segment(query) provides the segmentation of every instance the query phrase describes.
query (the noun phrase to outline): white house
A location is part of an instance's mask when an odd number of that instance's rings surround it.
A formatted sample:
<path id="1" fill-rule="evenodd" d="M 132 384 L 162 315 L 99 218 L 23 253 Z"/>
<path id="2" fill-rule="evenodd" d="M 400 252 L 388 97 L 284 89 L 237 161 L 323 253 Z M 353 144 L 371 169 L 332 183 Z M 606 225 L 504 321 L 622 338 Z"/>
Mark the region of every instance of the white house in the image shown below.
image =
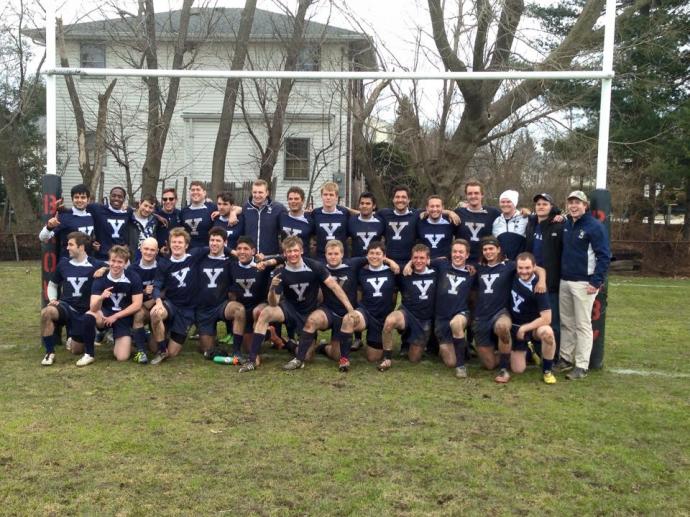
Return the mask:
<path id="1" fill-rule="evenodd" d="M 350 203 L 353 189 L 350 104 L 352 97 L 363 93 L 361 81 L 295 81 L 288 105 L 281 152 L 276 164 L 273 179 L 276 199 L 282 200 L 291 184 L 315 193 L 324 181 L 336 180 L 340 184 L 343 199 Z M 179 192 L 192 180 L 210 181 L 212 158 L 224 94 L 225 80 L 183 78 L 163 157 L 160 180 L 156 194 L 160 196 L 163 186 L 177 186 Z M 140 174 L 146 151 L 146 125 L 147 91 L 141 78 L 119 77 L 109 105 L 108 140 L 112 143 L 126 144 L 131 173 L 129 179 L 119 161 L 109 154 L 104 169 L 104 193 L 116 185 L 130 186 L 136 200 L 140 194 Z M 268 141 L 264 118 L 272 116 L 279 80 L 245 81 L 236 109 L 226 165 L 225 182 L 238 184 L 254 179 L 258 176 L 260 151 L 257 143 L 263 146 Z M 141 39 L 135 38 L 137 18 L 119 18 L 65 26 L 65 42 L 70 66 L 102 68 L 135 68 L 142 62 Z M 349 70 L 375 67 L 374 55 L 366 36 L 344 29 L 308 21 L 305 33 L 305 44 L 300 53 L 298 70 Z M 192 69 L 229 69 L 242 9 L 220 8 L 193 9 L 188 40 L 193 50 L 185 55 L 185 61 L 193 60 Z M 285 46 L 292 32 L 292 20 L 285 15 L 257 9 L 251 33 L 246 68 L 261 70 L 282 70 L 286 51 Z M 76 126 L 64 78 L 58 77 L 57 127 L 58 131 L 58 169 L 63 171 L 63 193 L 81 180 L 77 163 Z M 180 10 L 155 14 L 159 68 L 171 68 Z M 89 126 L 95 130 L 98 94 L 104 92 L 111 78 L 74 77 Z M 166 87 L 168 79 L 160 79 L 161 85 Z"/>

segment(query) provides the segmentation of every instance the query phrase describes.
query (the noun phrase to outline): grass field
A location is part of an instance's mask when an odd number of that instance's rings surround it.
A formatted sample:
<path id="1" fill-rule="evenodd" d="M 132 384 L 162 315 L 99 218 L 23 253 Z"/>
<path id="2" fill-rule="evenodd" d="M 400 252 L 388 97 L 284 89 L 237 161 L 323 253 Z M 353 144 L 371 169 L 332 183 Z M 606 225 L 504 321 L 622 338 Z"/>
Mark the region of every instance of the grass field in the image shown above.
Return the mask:
<path id="1" fill-rule="evenodd" d="M 606 368 L 579 382 L 540 383 L 540 372 L 533 368 L 504 387 L 493 384 L 491 375 L 470 364 L 471 378 L 461 383 L 435 359 L 414 366 L 398 360 L 391 371 L 380 375 L 356 353 L 352 371 L 344 376 L 321 356 L 305 370 L 287 374 L 278 369 L 287 356 L 277 352 L 267 354 L 265 365 L 253 374 L 238 375 L 234 368 L 205 362 L 189 345 L 183 356 L 157 367 L 117 364 L 103 348 L 95 365 L 79 370 L 61 347 L 55 367 L 42 367 L 38 320 L 40 275 L 38 263 L 0 264 L 0 515 L 159 515 L 502 515 L 511 514 L 690 515 L 690 332 L 688 304 L 690 280 L 612 278 L 607 326 Z M 652 375 L 625 374 L 628 369 Z"/>

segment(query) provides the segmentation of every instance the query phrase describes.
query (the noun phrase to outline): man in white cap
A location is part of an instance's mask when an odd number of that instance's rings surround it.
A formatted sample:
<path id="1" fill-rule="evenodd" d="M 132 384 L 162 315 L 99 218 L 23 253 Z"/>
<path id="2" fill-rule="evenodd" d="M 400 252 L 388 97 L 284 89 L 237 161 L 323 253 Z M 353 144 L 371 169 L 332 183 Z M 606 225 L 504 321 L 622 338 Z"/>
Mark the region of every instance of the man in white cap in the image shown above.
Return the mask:
<path id="1" fill-rule="evenodd" d="M 607 233 L 602 223 L 592 216 L 588 209 L 588 197 L 581 191 L 573 191 L 568 195 L 567 202 L 568 215 L 563 230 L 563 244 L 559 298 L 561 325 L 561 343 L 560 360 L 556 368 L 559 371 L 570 371 L 565 377 L 572 380 L 586 378 L 593 342 L 593 334 L 591 320 L 592 309 L 597 293 L 602 286 L 610 263 L 610 251 Z"/>
<path id="2" fill-rule="evenodd" d="M 500 195 L 499 202 L 501 213 L 493 222 L 492 234 L 498 239 L 503 252 L 508 259 L 513 260 L 525 249 L 525 240 L 528 218 L 521 213 L 517 208 L 519 195 L 517 191 L 513 190 L 506 190 Z"/>

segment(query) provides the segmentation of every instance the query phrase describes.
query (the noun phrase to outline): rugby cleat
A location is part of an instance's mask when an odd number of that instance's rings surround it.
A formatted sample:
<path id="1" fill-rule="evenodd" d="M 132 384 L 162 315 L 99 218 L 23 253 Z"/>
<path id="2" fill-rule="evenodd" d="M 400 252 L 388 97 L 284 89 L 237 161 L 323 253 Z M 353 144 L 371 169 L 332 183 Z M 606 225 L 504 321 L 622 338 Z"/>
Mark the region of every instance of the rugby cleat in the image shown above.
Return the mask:
<path id="1" fill-rule="evenodd" d="M 76 362 L 76 366 L 81 367 L 83 367 L 91 364 L 95 362 L 95 358 L 89 354 L 85 354 Z"/>
<path id="2" fill-rule="evenodd" d="M 304 368 L 305 364 L 304 361 L 302 361 L 296 358 L 293 358 L 292 360 L 287 363 L 283 365 L 282 369 L 285 371 L 290 371 Z"/>
<path id="3" fill-rule="evenodd" d="M 341 357 L 339 360 L 339 370 L 341 373 L 345 373 L 349 372 L 351 366 L 350 362 L 347 358 Z"/>
<path id="4" fill-rule="evenodd" d="M 150 362 L 151 365 L 158 365 L 167 359 L 169 356 L 167 351 L 163 351 L 165 352 L 160 352 L 155 355 L 155 356 Z"/>
<path id="5" fill-rule="evenodd" d="M 544 372 L 543 379 L 544 383 L 549 384 L 554 384 L 558 381 L 557 380 L 555 376 L 551 371 Z"/>
<path id="6" fill-rule="evenodd" d="M 457 366 L 455 369 L 455 377 L 460 379 L 464 379 L 468 377 L 468 374 L 467 370 L 465 366 Z"/>
<path id="7" fill-rule="evenodd" d="M 146 352 L 140 351 L 135 354 L 133 358 L 133 362 L 140 364 L 148 364 L 149 362 Z"/>
<path id="8" fill-rule="evenodd" d="M 510 374 L 506 368 L 502 368 L 494 379 L 496 383 L 503 384 L 507 384 L 510 380 L 511 377 Z"/>
<path id="9" fill-rule="evenodd" d="M 47 353 L 42 360 L 41 363 L 44 366 L 50 366 L 54 364 L 55 360 L 55 353 Z"/>
<path id="10" fill-rule="evenodd" d="M 249 361 L 248 362 L 241 366 L 239 370 L 237 371 L 240 373 L 244 373 L 253 371 L 257 369 L 256 363 Z"/>

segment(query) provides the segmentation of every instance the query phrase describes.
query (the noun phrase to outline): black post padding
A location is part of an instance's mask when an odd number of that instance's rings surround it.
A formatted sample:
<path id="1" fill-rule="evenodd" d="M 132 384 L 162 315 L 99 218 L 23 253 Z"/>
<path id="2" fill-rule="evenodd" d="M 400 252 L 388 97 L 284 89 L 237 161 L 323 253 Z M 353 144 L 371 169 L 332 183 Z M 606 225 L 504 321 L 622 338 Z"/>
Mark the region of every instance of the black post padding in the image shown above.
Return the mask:
<path id="1" fill-rule="evenodd" d="M 589 367 L 595 369 L 602 369 L 604 360 L 605 326 L 607 307 L 608 283 L 608 274 L 595 300 L 592 313 L 593 343 Z M 609 191 L 604 189 L 597 189 L 590 193 L 590 208 L 592 215 L 605 225 L 610 248 L 610 224 L 611 202 L 611 195 Z"/>
<path id="2" fill-rule="evenodd" d="M 42 212 L 41 217 L 44 225 L 51 218 L 55 215 L 57 207 L 57 202 L 61 197 L 61 177 L 53 174 L 43 175 L 42 188 Z M 59 251 L 54 238 L 50 242 L 42 243 L 41 247 L 42 267 L 42 306 L 47 305 L 47 289 L 48 283 L 57 266 L 59 255 Z"/>

